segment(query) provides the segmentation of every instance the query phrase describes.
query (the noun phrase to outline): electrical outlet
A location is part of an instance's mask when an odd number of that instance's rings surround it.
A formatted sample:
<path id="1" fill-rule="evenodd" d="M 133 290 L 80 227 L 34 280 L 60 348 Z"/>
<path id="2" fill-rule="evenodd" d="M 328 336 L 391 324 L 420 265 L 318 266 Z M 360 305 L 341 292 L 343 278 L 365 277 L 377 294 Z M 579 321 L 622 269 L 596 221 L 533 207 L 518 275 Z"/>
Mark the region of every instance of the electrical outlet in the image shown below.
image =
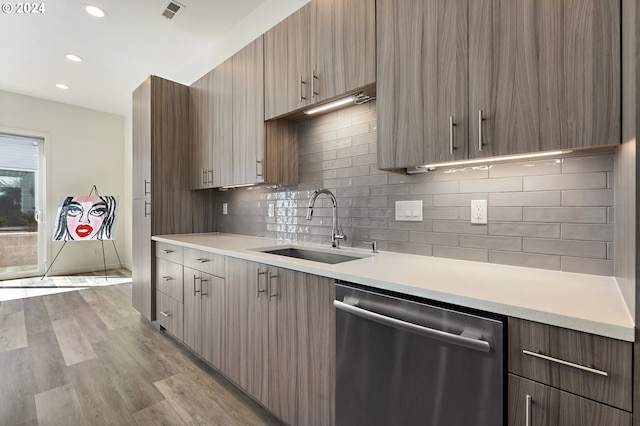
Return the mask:
<path id="1" fill-rule="evenodd" d="M 471 224 L 487 224 L 487 200 L 471 200 Z"/>

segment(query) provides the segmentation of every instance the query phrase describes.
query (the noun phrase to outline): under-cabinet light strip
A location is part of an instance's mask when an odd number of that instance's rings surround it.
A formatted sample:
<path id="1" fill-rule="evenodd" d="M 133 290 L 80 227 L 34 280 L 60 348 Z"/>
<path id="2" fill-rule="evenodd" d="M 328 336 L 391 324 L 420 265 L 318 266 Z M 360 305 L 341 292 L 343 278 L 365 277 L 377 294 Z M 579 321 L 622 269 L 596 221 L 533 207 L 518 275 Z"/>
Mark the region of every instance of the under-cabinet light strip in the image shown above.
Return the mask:
<path id="1" fill-rule="evenodd" d="M 324 111 L 344 105 L 350 103 L 354 102 L 355 98 L 354 96 L 349 96 L 349 97 L 338 100 L 321 106 L 304 111 L 304 113 L 309 115 Z"/>
<path id="2" fill-rule="evenodd" d="M 562 150 L 560 151 L 553 151 L 518 155 L 514 155 L 468 160 L 464 160 L 430 164 L 416 167 L 420 169 L 433 170 L 437 168 L 466 165 L 479 164 L 485 164 L 506 161 L 544 157 L 556 156 L 571 153 L 571 150 Z"/>

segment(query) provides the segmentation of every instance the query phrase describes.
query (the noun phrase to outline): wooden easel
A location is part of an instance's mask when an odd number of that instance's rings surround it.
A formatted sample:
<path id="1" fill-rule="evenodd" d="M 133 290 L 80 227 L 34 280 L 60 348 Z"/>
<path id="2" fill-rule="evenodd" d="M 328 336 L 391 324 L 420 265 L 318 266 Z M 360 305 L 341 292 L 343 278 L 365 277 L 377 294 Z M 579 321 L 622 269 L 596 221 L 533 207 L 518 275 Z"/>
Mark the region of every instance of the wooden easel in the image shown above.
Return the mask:
<path id="1" fill-rule="evenodd" d="M 52 262 L 45 272 L 41 279 L 43 280 L 54 264 L 61 252 L 64 248 L 68 240 L 64 240 L 63 245 L 57 253 Z M 106 259 L 104 247 L 104 240 L 100 238 L 99 241 L 101 242 L 103 259 L 104 270 L 104 274 L 105 280 L 108 280 L 106 264 Z M 119 262 L 121 268 L 123 267 L 115 244 L 115 240 L 111 239 L 113 246 L 115 252 Z M 95 193 L 96 196 L 100 196 L 99 195 L 96 185 L 93 185 L 91 190 L 89 196 L 93 195 Z"/>

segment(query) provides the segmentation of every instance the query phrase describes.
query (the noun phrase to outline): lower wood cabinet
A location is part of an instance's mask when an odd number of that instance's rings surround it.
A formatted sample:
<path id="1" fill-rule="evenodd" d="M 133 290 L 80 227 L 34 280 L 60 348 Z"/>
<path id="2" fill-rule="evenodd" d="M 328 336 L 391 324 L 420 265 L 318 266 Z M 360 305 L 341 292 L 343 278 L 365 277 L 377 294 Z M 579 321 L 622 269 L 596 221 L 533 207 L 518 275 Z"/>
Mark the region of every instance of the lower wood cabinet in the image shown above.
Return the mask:
<path id="1" fill-rule="evenodd" d="M 232 380 L 285 421 L 293 425 L 333 425 L 334 419 L 335 318 L 333 308 L 334 284 L 331 279 L 228 257 L 226 313 L 226 355 L 223 371 Z"/>
<path id="2" fill-rule="evenodd" d="M 632 417 L 631 413 L 569 393 L 564 391 L 513 375 L 509 373 L 509 425 L 544 426 L 602 426 L 606 425 L 625 426 L 632 426 Z M 527 411 L 530 415 L 527 422 Z"/>
<path id="3" fill-rule="evenodd" d="M 178 301 L 158 290 L 156 293 L 157 322 L 170 333 L 178 339 L 183 341 L 183 317 L 184 305 Z"/>

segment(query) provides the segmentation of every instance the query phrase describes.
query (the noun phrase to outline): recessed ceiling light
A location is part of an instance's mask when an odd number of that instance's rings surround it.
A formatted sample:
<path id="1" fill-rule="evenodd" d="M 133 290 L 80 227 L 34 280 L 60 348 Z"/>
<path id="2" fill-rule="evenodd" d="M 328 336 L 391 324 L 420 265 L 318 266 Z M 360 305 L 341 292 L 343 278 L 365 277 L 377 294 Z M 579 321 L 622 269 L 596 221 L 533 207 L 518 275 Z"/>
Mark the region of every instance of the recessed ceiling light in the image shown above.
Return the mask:
<path id="1" fill-rule="evenodd" d="M 93 5 L 88 5 L 88 4 L 83 6 L 86 12 L 92 16 L 101 18 L 105 16 L 106 16 L 106 12 L 101 8 L 97 6 Z"/>
<path id="2" fill-rule="evenodd" d="M 72 54 L 67 54 L 66 57 L 69 60 L 75 62 L 80 62 L 84 60 L 80 57 L 76 55 Z"/>
<path id="3" fill-rule="evenodd" d="M 65 85 L 67 84 L 60 83 L 55 85 L 57 86 L 56 87 L 60 89 L 65 90 L 69 89 L 69 86 Z"/>

